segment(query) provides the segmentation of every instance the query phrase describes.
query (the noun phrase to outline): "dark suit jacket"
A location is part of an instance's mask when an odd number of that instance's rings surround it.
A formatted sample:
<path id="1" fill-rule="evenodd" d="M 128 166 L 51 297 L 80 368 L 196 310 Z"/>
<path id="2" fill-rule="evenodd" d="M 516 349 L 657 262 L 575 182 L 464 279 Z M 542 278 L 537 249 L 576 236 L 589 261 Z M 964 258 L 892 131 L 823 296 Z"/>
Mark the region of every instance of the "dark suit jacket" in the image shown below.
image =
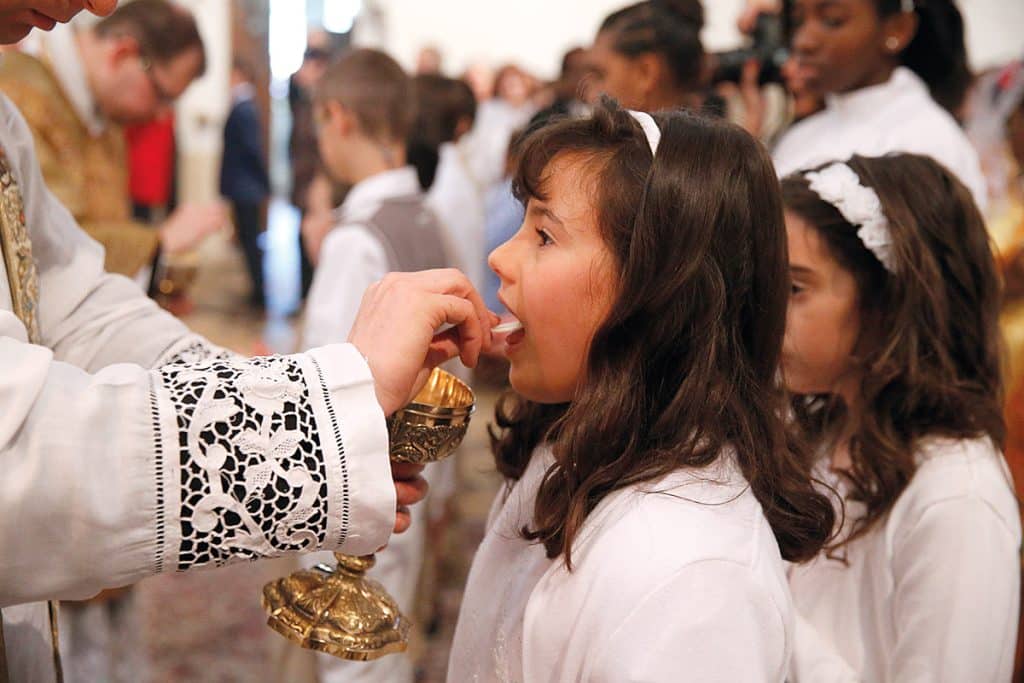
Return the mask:
<path id="1" fill-rule="evenodd" d="M 262 202 L 270 193 L 270 187 L 263 147 L 263 136 L 259 113 L 253 100 L 245 99 L 234 104 L 226 121 L 224 131 L 224 146 L 220 179 L 220 190 L 222 195 L 236 203 L 256 204 Z"/>

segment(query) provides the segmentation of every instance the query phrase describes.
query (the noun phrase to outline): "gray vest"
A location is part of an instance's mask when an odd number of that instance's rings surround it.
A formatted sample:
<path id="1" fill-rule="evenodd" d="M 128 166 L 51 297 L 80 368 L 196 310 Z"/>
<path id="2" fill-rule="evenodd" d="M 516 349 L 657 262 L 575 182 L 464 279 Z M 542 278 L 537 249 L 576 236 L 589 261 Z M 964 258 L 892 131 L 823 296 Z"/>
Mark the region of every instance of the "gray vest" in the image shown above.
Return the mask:
<path id="1" fill-rule="evenodd" d="M 451 267 L 455 261 L 451 256 L 441 224 L 431 209 L 426 205 L 424 195 L 417 194 L 385 199 L 375 214 L 365 222 L 366 228 L 377 237 L 383 246 L 387 255 L 389 272 L 406 272 Z"/>

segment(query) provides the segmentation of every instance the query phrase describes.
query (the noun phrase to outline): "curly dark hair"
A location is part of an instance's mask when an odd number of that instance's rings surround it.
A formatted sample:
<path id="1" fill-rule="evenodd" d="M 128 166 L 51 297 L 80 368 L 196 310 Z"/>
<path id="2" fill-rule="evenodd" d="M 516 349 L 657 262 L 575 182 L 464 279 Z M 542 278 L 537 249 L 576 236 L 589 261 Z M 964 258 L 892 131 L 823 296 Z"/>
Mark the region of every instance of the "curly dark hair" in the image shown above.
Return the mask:
<path id="1" fill-rule="evenodd" d="M 877 192 L 892 235 L 896 274 L 889 273 L 857 237 L 857 228 L 811 189 L 802 172 L 782 180 L 784 207 L 804 220 L 820 235 L 830 254 L 855 277 L 862 328 L 853 352 L 864 376 L 860 387 L 861 414 L 849 447 L 852 467 L 841 475 L 849 482 L 848 499 L 864 503 L 865 511 L 831 550 L 836 550 L 869 530 L 887 514 L 916 471 L 915 452 L 918 441 L 927 436 L 974 438 L 987 435 L 1000 448 L 1005 438 L 999 328 L 1000 282 L 983 219 L 966 187 L 947 169 L 927 156 L 896 154 L 879 158 L 854 156 L 847 162 L 864 184 Z M 795 396 L 791 402 L 795 428 L 820 447 L 838 431 L 849 412 L 838 397 L 832 396 Z"/>
<path id="2" fill-rule="evenodd" d="M 616 490 L 655 480 L 681 468 L 704 468 L 730 448 L 775 534 L 784 557 L 795 562 L 812 557 L 829 540 L 834 521 L 833 503 L 811 485 L 808 456 L 790 441 L 783 419 L 785 399 L 776 383 L 789 289 L 785 232 L 778 181 L 767 153 L 751 136 L 732 124 L 681 111 L 654 115 L 663 136 L 654 159 L 643 131 L 629 114 L 605 98 L 589 118 L 558 120 L 530 133 L 523 142 L 513 186 L 521 200 L 546 197 L 545 171 L 561 155 L 578 155 L 597 176 L 595 203 L 601 234 L 614 258 L 618 279 L 614 303 L 591 343 L 583 376 L 570 403 L 544 406 L 509 394 L 499 403 L 492 441 L 499 471 L 512 481 L 522 476 L 536 445 L 549 443 L 556 459 L 539 485 L 532 523 L 521 531 L 525 538 L 542 542 L 550 558 L 562 556 L 571 569 L 572 545 L 587 517 L 604 498 Z"/>

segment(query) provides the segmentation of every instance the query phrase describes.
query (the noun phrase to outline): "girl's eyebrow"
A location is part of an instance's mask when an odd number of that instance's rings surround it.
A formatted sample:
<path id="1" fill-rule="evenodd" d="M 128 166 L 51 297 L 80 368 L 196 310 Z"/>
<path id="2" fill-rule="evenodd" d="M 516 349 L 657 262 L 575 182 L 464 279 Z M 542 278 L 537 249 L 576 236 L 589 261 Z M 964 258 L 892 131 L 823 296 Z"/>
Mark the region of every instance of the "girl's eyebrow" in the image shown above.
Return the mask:
<path id="1" fill-rule="evenodd" d="M 808 276 L 815 276 L 815 271 L 808 267 L 796 264 L 790 266 L 790 272 L 793 274 Z"/>
<path id="2" fill-rule="evenodd" d="M 563 227 L 564 223 L 555 213 L 545 206 L 539 206 L 535 204 L 530 209 L 532 213 L 538 213 Z"/>

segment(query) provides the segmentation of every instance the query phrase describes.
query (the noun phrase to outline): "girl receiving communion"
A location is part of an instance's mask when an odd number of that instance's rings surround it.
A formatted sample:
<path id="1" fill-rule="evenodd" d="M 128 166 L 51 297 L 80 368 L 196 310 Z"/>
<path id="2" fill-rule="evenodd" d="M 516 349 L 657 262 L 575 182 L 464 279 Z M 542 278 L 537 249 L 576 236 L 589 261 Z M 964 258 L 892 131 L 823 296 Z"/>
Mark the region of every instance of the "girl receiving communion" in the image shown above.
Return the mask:
<path id="1" fill-rule="evenodd" d="M 791 648 L 793 615 L 782 561 L 812 558 L 829 538 L 834 518 L 832 502 L 813 488 L 804 455 L 787 443 L 783 396 L 776 386 L 788 293 L 785 235 L 778 185 L 771 161 L 756 142 L 736 126 L 686 113 L 641 114 L 626 111 L 605 100 L 589 118 L 556 122 L 532 133 L 524 142 L 514 184 L 527 212 L 518 234 L 491 254 L 490 264 L 501 279 L 500 298 L 522 326 L 506 338 L 513 394 L 499 405 L 494 443 L 497 466 L 509 483 L 494 503 L 485 537 L 472 566 L 449 665 L 449 681 L 783 681 Z"/>

